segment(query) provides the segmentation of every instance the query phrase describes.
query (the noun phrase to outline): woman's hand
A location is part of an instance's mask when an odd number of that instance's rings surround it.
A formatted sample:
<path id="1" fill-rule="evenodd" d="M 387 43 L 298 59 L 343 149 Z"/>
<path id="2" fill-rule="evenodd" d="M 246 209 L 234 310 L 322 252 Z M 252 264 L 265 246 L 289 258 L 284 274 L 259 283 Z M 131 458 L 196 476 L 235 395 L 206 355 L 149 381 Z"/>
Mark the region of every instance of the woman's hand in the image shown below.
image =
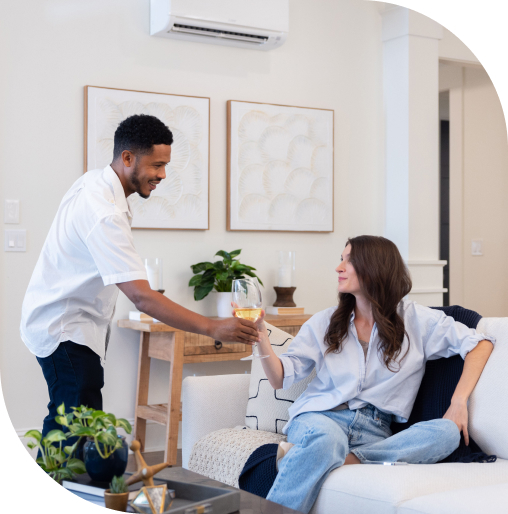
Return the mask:
<path id="1" fill-rule="evenodd" d="M 465 444 L 469 446 L 468 423 L 468 419 L 467 400 L 455 400 L 453 398 L 450 406 L 443 417 L 445 419 L 449 419 L 453 421 L 458 427 L 459 431 L 463 433 Z"/>

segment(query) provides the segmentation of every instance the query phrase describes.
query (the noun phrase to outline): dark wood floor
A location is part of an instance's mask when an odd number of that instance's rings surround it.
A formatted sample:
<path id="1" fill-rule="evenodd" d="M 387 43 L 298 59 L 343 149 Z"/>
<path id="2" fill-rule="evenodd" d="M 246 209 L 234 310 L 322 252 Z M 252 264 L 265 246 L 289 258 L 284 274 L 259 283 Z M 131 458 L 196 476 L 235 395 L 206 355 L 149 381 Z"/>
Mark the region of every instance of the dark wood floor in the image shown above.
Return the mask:
<path id="1" fill-rule="evenodd" d="M 164 451 L 159 451 L 157 452 L 148 452 L 142 454 L 145 461 L 149 465 L 153 465 L 159 463 L 164 462 Z M 127 472 L 133 472 L 137 470 L 135 461 L 134 454 L 130 454 L 128 458 Z M 182 467 L 182 451 L 180 448 L 177 452 L 177 462 L 175 467 Z"/>

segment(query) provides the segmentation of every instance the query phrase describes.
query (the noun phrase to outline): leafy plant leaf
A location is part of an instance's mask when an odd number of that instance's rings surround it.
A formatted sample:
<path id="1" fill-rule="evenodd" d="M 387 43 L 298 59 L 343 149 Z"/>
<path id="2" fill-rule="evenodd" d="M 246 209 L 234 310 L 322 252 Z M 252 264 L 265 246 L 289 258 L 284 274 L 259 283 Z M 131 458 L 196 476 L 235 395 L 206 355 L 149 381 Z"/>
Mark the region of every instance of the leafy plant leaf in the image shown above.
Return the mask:
<path id="1" fill-rule="evenodd" d="M 117 437 L 112 434 L 108 432 L 104 431 L 105 432 L 100 432 L 96 437 L 97 440 L 101 443 L 110 446 L 114 446 L 116 443 Z"/>
<path id="2" fill-rule="evenodd" d="M 194 274 L 200 273 L 206 270 L 207 268 L 208 270 L 207 265 L 212 264 L 208 262 L 203 262 L 193 265 L 190 266 Z"/>
<path id="3" fill-rule="evenodd" d="M 130 423 L 125 419 L 121 418 L 120 417 L 117 421 L 116 425 L 117 427 L 121 427 L 127 434 L 130 434 L 132 431 L 132 427 Z"/>
<path id="4" fill-rule="evenodd" d="M 64 432 L 60 430 L 51 430 L 44 439 L 51 443 L 55 442 L 64 441 L 67 439 L 67 438 Z"/>
<path id="5" fill-rule="evenodd" d="M 87 437 L 85 436 L 93 437 L 95 434 L 95 430 L 93 429 L 94 428 L 81 426 L 76 429 L 72 431 L 74 436 Z"/>
<path id="6" fill-rule="evenodd" d="M 109 413 L 107 414 L 106 414 L 105 418 L 110 421 L 110 423 L 114 426 L 112 427 L 116 426 L 116 418 L 113 414 Z"/>
<path id="7" fill-rule="evenodd" d="M 62 415 L 55 417 L 55 421 L 61 425 L 65 426 L 69 426 L 68 425 L 67 417 Z"/>
<path id="8" fill-rule="evenodd" d="M 66 467 L 70 469 L 72 471 L 77 474 L 81 474 L 86 472 L 86 469 L 84 463 L 80 460 L 76 458 L 71 458 L 68 462 Z"/>
<path id="9" fill-rule="evenodd" d="M 212 291 L 213 287 L 213 283 L 205 285 L 203 285 L 195 288 L 194 293 L 194 298 L 197 302 L 205 297 Z"/>
<path id="10" fill-rule="evenodd" d="M 241 253 L 241 249 L 237 249 L 239 250 L 235 250 L 231 252 L 230 251 L 230 256 L 233 258 L 237 256 Z"/>
<path id="11" fill-rule="evenodd" d="M 37 430 L 28 430 L 23 437 L 26 438 L 32 438 L 36 440 L 37 442 L 41 442 L 42 438 L 42 433 Z"/>
<path id="12" fill-rule="evenodd" d="M 230 261 L 232 260 L 232 256 L 227 252 L 222 250 L 220 250 L 214 255 L 218 256 L 216 255 L 223 257 L 224 260 L 226 261 L 226 260 Z"/>
<path id="13" fill-rule="evenodd" d="M 65 414 L 65 404 L 63 403 L 57 407 L 57 412 L 60 416 L 64 416 Z"/>
<path id="14" fill-rule="evenodd" d="M 198 285 L 201 283 L 203 276 L 204 275 L 194 275 L 190 280 L 188 285 L 191 287 Z"/>

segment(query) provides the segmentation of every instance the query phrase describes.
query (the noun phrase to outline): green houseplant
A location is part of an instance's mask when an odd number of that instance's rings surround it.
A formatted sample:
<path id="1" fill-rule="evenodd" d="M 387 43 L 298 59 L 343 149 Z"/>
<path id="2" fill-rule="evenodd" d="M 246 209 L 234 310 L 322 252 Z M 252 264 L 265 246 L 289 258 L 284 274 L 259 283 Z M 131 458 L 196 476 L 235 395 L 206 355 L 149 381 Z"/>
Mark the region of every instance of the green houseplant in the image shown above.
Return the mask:
<path id="1" fill-rule="evenodd" d="M 31 449 L 39 448 L 42 457 L 38 457 L 36 461 L 43 470 L 52 478 L 59 483 L 64 479 L 72 479 L 75 475 L 85 473 L 86 471 L 84 463 L 73 456 L 78 445 L 79 440 L 72 445 L 64 445 L 68 438 L 71 437 L 69 433 L 65 433 L 60 430 L 51 430 L 44 438 L 40 431 L 34 429 L 26 432 L 24 437 L 34 440 L 26 445 Z"/>
<path id="2" fill-rule="evenodd" d="M 105 502 L 105 506 L 110 509 L 125 512 L 127 508 L 128 501 L 129 491 L 128 487 L 123 476 L 114 476 L 110 484 L 110 488 L 105 490 L 104 495 Z"/>
<path id="3" fill-rule="evenodd" d="M 238 257 L 242 250 L 238 249 L 231 252 L 227 252 L 221 249 L 214 255 L 223 258 L 214 262 L 202 262 L 190 266 L 194 275 L 189 282 L 189 286 L 194 288 L 194 298 L 196 301 L 201 300 L 207 296 L 210 292 L 215 291 L 217 298 L 217 308 L 219 317 L 227 317 L 231 316 L 231 300 L 232 280 L 250 277 L 257 278 L 260 284 L 264 285 L 254 272 L 257 268 L 240 263 Z"/>
<path id="4" fill-rule="evenodd" d="M 122 418 L 116 418 L 113 414 L 89 408 L 84 405 L 77 408 L 73 407 L 71 414 L 57 418 L 57 422 L 67 427 L 73 436 L 86 437 L 87 441 L 83 447 L 84 461 L 87 472 L 93 480 L 108 482 L 115 476 L 121 476 L 125 471 L 127 463 L 128 449 L 125 438 L 118 435 L 117 428 L 123 428 L 128 435 L 133 431 L 129 422 Z"/>
<path id="5" fill-rule="evenodd" d="M 194 299 L 197 301 L 203 299 L 214 289 L 218 292 L 225 292 L 230 293 L 232 286 L 232 280 L 237 279 L 246 278 L 245 276 L 253 277 L 257 278 L 260 284 L 264 285 L 254 272 L 256 268 L 241 263 L 236 257 L 241 253 L 241 249 L 230 252 L 220 250 L 214 255 L 222 257 L 222 260 L 218 260 L 214 262 L 203 262 L 190 266 L 194 275 L 189 282 L 189 286 L 194 288 Z"/>

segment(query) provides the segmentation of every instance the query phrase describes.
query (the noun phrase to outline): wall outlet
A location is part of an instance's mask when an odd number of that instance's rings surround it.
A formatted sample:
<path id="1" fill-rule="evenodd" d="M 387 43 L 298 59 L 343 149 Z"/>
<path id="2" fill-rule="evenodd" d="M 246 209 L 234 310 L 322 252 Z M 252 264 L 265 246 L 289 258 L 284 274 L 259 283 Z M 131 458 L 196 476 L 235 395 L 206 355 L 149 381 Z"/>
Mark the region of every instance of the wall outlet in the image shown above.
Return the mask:
<path id="1" fill-rule="evenodd" d="M 483 254 L 483 241 L 482 239 L 478 239 L 476 240 L 472 240 L 471 250 L 471 254 L 474 256 L 482 256 Z"/>
<path id="2" fill-rule="evenodd" d="M 4 243 L 4 250 L 7 252 L 26 252 L 26 229 L 21 229 L 19 230 L 5 230 Z"/>
<path id="3" fill-rule="evenodd" d="M 19 224 L 19 200 L 5 200 L 4 223 L 9 224 Z"/>

